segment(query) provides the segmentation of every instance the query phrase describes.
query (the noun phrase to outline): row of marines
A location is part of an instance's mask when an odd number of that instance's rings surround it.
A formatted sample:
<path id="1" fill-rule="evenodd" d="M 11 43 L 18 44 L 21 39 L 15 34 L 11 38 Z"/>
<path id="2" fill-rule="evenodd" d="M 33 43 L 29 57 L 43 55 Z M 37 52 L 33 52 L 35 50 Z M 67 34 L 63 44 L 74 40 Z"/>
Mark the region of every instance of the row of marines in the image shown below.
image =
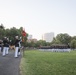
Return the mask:
<path id="1" fill-rule="evenodd" d="M 0 52 L 2 52 L 2 56 L 4 56 L 9 53 L 9 47 L 12 45 L 16 46 L 15 47 L 15 52 L 14 57 L 18 57 L 18 55 L 20 55 L 21 42 L 21 38 L 20 38 L 17 36 L 16 35 L 13 43 L 13 45 L 11 40 L 8 39 L 10 38 L 4 37 L 3 40 L 0 40 Z"/>

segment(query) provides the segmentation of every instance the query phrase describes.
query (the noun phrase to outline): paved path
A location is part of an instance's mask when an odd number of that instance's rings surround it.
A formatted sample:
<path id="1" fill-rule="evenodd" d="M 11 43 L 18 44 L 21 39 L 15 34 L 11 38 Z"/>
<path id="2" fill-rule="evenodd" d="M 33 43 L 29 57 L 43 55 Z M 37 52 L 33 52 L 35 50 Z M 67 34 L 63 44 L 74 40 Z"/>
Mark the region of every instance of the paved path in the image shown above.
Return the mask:
<path id="1" fill-rule="evenodd" d="M 20 75 L 19 69 L 20 71 L 19 67 L 21 58 L 21 56 L 20 56 L 17 58 L 14 57 L 14 51 L 10 51 L 9 54 L 4 57 L 3 57 L 1 53 L 0 54 L 0 75 Z"/>

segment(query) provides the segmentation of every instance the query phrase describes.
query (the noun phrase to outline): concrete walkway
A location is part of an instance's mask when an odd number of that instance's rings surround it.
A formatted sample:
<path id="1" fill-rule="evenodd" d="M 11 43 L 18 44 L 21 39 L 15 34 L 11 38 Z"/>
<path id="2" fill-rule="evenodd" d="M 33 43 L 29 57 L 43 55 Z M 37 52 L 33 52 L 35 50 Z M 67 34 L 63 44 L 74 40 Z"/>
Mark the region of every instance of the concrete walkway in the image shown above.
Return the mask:
<path id="1" fill-rule="evenodd" d="M 20 69 L 19 68 L 21 57 L 20 55 L 18 58 L 15 58 L 14 55 L 14 50 L 13 50 L 9 52 L 9 54 L 3 57 L 1 52 L 0 55 L 0 75 L 20 75 L 20 70 L 19 72 Z"/>

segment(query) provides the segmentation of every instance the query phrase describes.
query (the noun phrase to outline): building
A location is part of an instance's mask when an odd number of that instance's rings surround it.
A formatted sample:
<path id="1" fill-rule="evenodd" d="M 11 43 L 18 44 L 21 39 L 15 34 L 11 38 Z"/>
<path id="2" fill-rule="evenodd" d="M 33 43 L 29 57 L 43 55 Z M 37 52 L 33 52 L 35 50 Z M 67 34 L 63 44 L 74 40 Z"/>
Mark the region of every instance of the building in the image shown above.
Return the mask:
<path id="1" fill-rule="evenodd" d="M 52 41 L 54 37 L 54 32 L 49 32 L 51 33 L 46 33 L 42 35 L 42 40 L 45 40 L 47 42 L 52 42 Z"/>
<path id="2" fill-rule="evenodd" d="M 32 35 L 28 35 L 27 39 L 30 40 L 28 39 L 32 39 Z"/>
<path id="3" fill-rule="evenodd" d="M 37 41 L 37 39 L 33 38 L 32 39 L 32 35 L 28 35 L 27 40 L 27 42 L 30 42 L 28 43 L 32 42 L 36 43 Z"/>

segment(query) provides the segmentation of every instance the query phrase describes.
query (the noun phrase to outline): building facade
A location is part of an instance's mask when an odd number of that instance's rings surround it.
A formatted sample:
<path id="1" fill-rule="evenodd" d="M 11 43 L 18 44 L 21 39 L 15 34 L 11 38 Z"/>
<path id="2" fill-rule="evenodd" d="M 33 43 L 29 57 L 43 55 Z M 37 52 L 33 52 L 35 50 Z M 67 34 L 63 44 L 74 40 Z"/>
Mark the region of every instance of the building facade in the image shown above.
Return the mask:
<path id="1" fill-rule="evenodd" d="M 32 35 L 28 35 L 27 40 L 28 43 L 32 42 L 36 43 L 37 41 L 37 39 L 33 38 L 32 39 Z"/>
<path id="2" fill-rule="evenodd" d="M 42 40 L 45 40 L 47 42 L 52 42 L 52 41 L 54 37 L 54 32 L 49 32 L 51 33 L 46 33 L 42 35 Z"/>

